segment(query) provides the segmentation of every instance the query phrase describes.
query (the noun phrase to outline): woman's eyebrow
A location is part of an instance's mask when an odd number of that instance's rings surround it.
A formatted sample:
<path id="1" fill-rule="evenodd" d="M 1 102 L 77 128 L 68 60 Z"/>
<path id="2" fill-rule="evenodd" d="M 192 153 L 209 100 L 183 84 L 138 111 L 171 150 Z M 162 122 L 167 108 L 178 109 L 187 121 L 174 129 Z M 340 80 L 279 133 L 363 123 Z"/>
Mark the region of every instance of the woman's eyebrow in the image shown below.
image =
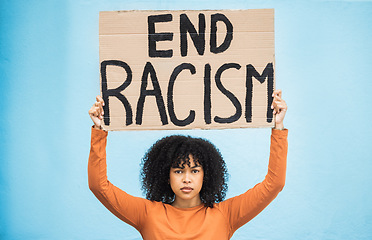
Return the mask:
<path id="1" fill-rule="evenodd" d="M 191 168 L 203 167 L 201 166 L 203 165 L 196 165 L 192 167 Z"/>
<path id="2" fill-rule="evenodd" d="M 170 168 L 177 169 L 184 169 L 186 167 L 182 166 L 173 166 Z"/>

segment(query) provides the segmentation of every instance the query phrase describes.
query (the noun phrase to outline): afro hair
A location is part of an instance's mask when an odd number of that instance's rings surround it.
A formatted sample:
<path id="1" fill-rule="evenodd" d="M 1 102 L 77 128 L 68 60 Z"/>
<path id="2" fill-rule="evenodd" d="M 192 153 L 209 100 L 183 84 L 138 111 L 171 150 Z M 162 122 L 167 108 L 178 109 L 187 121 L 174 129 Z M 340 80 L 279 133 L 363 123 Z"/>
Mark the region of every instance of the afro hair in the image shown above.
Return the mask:
<path id="1" fill-rule="evenodd" d="M 213 207 L 214 203 L 223 201 L 226 195 L 227 189 L 228 174 L 226 165 L 219 150 L 209 141 L 201 138 L 194 138 L 189 136 L 173 135 L 161 139 L 152 145 L 143 158 L 141 164 L 141 179 L 142 189 L 148 200 L 161 202 L 170 204 L 175 200 L 175 195 L 171 188 L 169 181 L 170 171 L 171 167 L 176 167 L 186 164 L 190 165 L 189 158 L 190 154 L 203 167 L 204 173 L 203 185 L 200 194 L 201 201 L 208 207 Z"/>

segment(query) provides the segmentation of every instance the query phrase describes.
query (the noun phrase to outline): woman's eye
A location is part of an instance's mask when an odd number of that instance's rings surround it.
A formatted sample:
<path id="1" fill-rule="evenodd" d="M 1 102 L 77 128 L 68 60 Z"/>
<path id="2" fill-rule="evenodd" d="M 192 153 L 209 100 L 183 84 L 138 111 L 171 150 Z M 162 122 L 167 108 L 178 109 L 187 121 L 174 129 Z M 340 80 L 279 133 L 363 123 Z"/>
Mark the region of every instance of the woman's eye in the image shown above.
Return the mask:
<path id="1" fill-rule="evenodd" d="M 200 171 L 198 170 L 193 170 L 192 173 L 198 173 Z"/>
<path id="2" fill-rule="evenodd" d="M 182 171 L 180 170 L 176 170 L 175 173 L 178 174 L 182 173 Z"/>

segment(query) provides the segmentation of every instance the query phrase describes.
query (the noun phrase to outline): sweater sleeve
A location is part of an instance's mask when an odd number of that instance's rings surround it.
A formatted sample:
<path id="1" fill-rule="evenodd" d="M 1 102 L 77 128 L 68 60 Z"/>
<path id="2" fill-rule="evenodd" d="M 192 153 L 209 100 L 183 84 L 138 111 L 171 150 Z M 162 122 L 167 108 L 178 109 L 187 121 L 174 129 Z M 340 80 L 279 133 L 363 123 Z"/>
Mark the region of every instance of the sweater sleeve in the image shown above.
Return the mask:
<path id="1" fill-rule="evenodd" d="M 272 129 L 269 163 L 267 175 L 264 180 L 243 194 L 229 199 L 219 204 L 220 209 L 225 213 L 230 225 L 231 231 L 231 235 L 240 227 L 249 221 L 257 215 L 272 201 L 273 201 L 278 194 L 283 189 L 285 182 L 287 152 L 288 144 L 287 140 L 288 130 L 278 130 Z"/>
<path id="2" fill-rule="evenodd" d="M 132 196 L 113 185 L 107 178 L 106 149 L 107 137 L 108 133 L 104 131 L 92 128 L 91 137 L 91 146 L 88 164 L 88 176 L 89 188 L 103 205 L 110 211 L 119 218 L 139 230 L 146 211 L 146 206 L 149 201 L 145 199 Z"/>

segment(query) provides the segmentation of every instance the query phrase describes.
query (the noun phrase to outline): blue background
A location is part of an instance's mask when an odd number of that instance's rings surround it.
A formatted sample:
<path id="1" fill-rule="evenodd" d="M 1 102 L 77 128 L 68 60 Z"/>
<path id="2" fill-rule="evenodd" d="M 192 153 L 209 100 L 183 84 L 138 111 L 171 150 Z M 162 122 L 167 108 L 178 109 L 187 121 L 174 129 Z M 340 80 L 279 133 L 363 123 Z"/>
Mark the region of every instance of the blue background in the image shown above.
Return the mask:
<path id="1" fill-rule="evenodd" d="M 276 74 L 277 88 L 283 89 L 289 108 L 284 125 L 290 129 L 289 137 L 288 169 L 286 186 L 277 199 L 257 217 L 236 232 L 233 239 L 372 239 L 372 190 L 371 105 L 372 1 L 277 1 L 218 0 L 196 1 L 146 0 L 131 1 L 107 0 L 36 1 L 0 0 L 0 66 L 1 108 L 0 129 L 1 133 L 0 172 L 0 239 L 64 239 L 141 239 L 138 233 L 106 210 L 88 189 L 86 168 L 89 151 L 91 121 L 87 113 L 99 91 L 98 11 L 137 9 L 230 9 L 275 8 L 276 60 Z M 227 162 L 230 175 L 228 197 L 240 194 L 263 179 L 267 169 L 270 129 L 240 129 L 236 130 L 185 131 L 181 133 L 208 138 L 219 147 Z M 146 150 L 156 139 L 178 131 L 151 131 L 147 132 L 110 132 L 108 146 L 109 162 L 108 175 L 113 183 L 133 195 L 142 196 L 139 183 L 139 162 Z"/>

